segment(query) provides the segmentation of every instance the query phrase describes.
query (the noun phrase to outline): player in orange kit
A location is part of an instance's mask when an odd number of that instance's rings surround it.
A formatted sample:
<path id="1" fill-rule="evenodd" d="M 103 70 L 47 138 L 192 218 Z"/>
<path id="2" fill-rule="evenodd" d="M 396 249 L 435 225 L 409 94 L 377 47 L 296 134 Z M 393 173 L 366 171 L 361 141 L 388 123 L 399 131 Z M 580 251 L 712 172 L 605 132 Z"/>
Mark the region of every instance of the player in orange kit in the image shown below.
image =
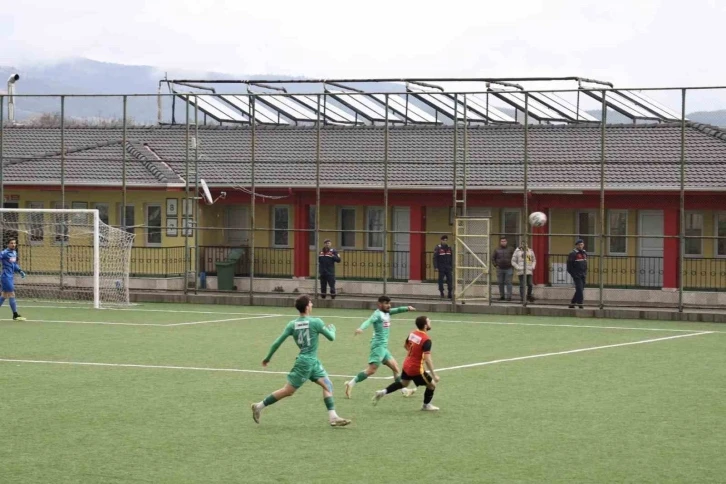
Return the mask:
<path id="1" fill-rule="evenodd" d="M 409 334 L 404 345 L 408 352 L 403 364 L 403 370 L 399 381 L 394 382 L 385 389 L 377 391 L 373 398 L 374 406 L 386 395 L 408 386 L 412 380 L 416 386 L 426 386 L 423 403 L 422 410 L 427 411 L 436 411 L 440 409 L 431 404 L 436 386 L 439 379 L 435 372 L 431 356 L 432 341 L 427 334 L 431 329 L 431 320 L 426 316 L 418 316 L 415 321 L 417 329 Z"/>

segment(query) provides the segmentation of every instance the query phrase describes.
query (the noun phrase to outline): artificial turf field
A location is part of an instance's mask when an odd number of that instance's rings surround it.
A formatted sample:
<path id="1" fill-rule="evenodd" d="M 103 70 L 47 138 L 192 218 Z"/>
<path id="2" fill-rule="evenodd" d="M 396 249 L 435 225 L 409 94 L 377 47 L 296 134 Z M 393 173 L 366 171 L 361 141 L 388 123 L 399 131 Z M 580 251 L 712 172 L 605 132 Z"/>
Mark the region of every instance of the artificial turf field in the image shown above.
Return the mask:
<path id="1" fill-rule="evenodd" d="M 19 302 L 19 310 L 29 321 L 9 321 L 10 310 L 2 307 L 0 325 L 0 483 L 168 483 L 527 482 L 725 482 L 726 467 L 726 326 L 715 324 L 590 319 L 518 317 L 432 313 L 433 359 L 441 378 L 433 403 L 442 409 L 438 412 L 421 412 L 422 388 L 412 399 L 390 394 L 374 408 L 370 396 L 389 383 L 390 369 L 383 367 L 376 376 L 355 386 L 352 400 L 344 399 L 343 382 L 366 366 L 371 330 L 356 338 L 352 333 L 371 311 L 316 309 L 313 314 L 338 327 L 336 341 L 320 340 L 320 357 L 335 386 L 336 410 L 354 423 L 344 428 L 329 428 L 320 387 L 308 382 L 296 395 L 264 410 L 259 426 L 252 421 L 249 405 L 282 386 L 297 352 L 293 340 L 286 340 L 266 370 L 260 364 L 270 345 L 296 313 L 293 308 L 143 304 L 120 310 L 97 310 Z M 392 316 L 390 349 L 401 364 L 405 355 L 402 344 L 418 312 Z"/>

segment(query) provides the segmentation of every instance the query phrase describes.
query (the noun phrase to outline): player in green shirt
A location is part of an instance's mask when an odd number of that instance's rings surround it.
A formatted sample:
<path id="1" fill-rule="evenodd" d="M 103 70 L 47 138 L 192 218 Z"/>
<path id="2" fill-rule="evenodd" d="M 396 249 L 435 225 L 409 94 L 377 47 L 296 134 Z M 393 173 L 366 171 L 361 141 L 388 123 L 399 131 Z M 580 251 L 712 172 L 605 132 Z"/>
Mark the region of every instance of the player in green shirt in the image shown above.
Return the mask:
<path id="1" fill-rule="evenodd" d="M 331 324 L 326 327 L 321 319 L 310 317 L 313 305 L 309 296 L 303 295 L 297 298 L 295 305 L 301 316 L 288 323 L 283 332 L 273 343 L 267 355 L 262 363 L 263 367 L 267 366 L 274 354 L 287 337 L 292 336 L 300 351 L 293 367 L 287 377 L 287 383 L 280 389 L 271 394 L 258 403 L 253 403 L 251 407 L 254 422 L 259 423 L 261 413 L 264 408 L 292 395 L 308 380 L 315 382 L 322 387 L 324 402 L 328 410 L 330 425 L 335 427 L 348 425 L 352 421 L 337 416 L 334 405 L 332 383 L 317 356 L 319 334 L 321 334 L 331 341 L 335 340 L 335 327 Z"/>
<path id="2" fill-rule="evenodd" d="M 400 375 L 400 369 L 396 361 L 388 349 L 388 343 L 391 315 L 403 312 L 415 310 L 412 306 L 405 307 L 391 308 L 391 301 L 390 297 L 383 295 L 378 298 L 378 308 L 355 332 L 356 336 L 360 334 L 367 328 L 372 325 L 374 333 L 371 342 L 371 348 L 368 360 L 368 367 L 359 373 L 352 379 L 345 383 L 345 392 L 346 398 L 351 398 L 352 389 L 355 384 L 360 382 L 375 374 L 381 363 L 389 367 L 393 372 L 394 380 L 398 379 Z"/>

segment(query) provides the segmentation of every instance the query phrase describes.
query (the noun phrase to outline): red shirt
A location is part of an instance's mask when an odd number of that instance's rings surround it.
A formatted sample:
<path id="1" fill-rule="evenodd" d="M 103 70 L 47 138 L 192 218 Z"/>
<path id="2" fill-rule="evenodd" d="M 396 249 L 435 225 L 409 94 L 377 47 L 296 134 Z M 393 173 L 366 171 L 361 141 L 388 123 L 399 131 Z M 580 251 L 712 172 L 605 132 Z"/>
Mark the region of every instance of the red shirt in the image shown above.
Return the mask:
<path id="1" fill-rule="evenodd" d="M 418 375 L 424 373 L 424 355 L 429 354 L 431 350 L 432 342 L 427 333 L 421 330 L 415 330 L 409 334 L 405 344 L 408 353 L 403 364 L 403 371 L 410 376 Z"/>

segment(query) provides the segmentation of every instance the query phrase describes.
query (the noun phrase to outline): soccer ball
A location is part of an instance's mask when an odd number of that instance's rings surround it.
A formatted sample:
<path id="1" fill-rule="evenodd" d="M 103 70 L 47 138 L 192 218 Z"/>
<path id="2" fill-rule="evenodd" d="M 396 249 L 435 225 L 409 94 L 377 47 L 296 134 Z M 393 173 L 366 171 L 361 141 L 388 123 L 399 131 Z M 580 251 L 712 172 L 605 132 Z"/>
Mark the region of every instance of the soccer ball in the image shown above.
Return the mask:
<path id="1" fill-rule="evenodd" d="M 534 212 L 529 215 L 529 221 L 531 225 L 535 227 L 539 227 L 544 226 L 547 222 L 547 217 L 544 213 L 540 212 Z"/>

